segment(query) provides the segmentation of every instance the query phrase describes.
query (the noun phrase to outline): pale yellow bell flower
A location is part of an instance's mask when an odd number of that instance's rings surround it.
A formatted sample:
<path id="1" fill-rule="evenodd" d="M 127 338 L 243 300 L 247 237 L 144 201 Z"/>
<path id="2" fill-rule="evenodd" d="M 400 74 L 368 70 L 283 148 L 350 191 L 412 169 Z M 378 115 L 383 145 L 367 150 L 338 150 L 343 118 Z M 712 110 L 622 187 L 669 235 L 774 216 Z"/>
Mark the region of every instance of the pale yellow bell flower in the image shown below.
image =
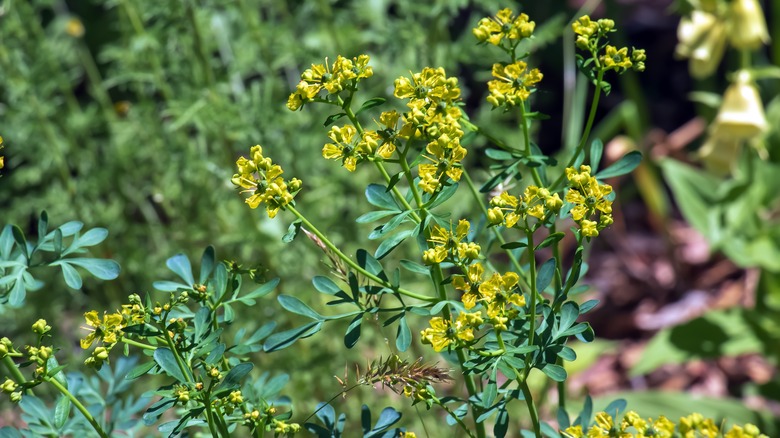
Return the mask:
<path id="1" fill-rule="evenodd" d="M 768 125 L 765 114 L 762 101 L 756 87 L 747 71 L 739 71 L 736 76 L 736 80 L 726 89 L 721 106 L 715 120 L 714 135 L 721 138 L 727 138 L 743 140 L 750 140 L 760 135 L 768 129 Z"/>
<path id="2" fill-rule="evenodd" d="M 682 18 L 678 28 L 678 43 L 675 54 L 679 57 L 689 59 L 689 71 L 692 76 L 699 79 L 711 75 L 717 68 L 723 56 L 726 47 L 727 37 L 726 26 L 718 17 L 712 14 L 698 10 L 694 10 L 689 17 Z"/>
<path id="3" fill-rule="evenodd" d="M 729 16 L 728 14 L 729 23 L 728 34 L 731 45 L 738 49 L 751 50 L 755 50 L 768 43 L 770 39 L 767 29 L 765 17 L 761 6 L 757 0 L 733 0 L 730 5 Z"/>

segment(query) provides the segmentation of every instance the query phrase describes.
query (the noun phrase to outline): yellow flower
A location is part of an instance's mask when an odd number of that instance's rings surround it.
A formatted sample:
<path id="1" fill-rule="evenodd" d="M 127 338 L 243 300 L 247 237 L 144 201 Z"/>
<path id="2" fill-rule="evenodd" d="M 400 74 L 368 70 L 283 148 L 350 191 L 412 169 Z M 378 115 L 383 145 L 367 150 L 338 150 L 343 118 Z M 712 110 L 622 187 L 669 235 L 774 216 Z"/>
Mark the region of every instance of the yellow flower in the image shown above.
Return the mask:
<path id="1" fill-rule="evenodd" d="M 566 168 L 566 175 L 570 183 L 570 187 L 564 200 L 574 205 L 570 212 L 573 220 L 579 224 L 584 236 L 589 237 L 596 237 L 599 231 L 612 223 L 612 201 L 605 198 L 612 192 L 612 187 L 606 184 L 601 184 L 590 174 L 591 168 L 586 165 L 581 165 L 579 172 L 573 168 Z M 590 219 L 595 213 L 600 216 L 598 224 Z"/>
<path id="2" fill-rule="evenodd" d="M 467 268 L 466 275 L 458 275 L 453 277 L 452 283 L 454 288 L 464 292 L 461 298 L 465 308 L 469 309 L 473 308 L 482 297 L 481 293 L 479 291 L 479 286 L 482 280 L 484 269 L 481 263 L 474 263 Z"/>
<path id="3" fill-rule="evenodd" d="M 530 96 L 531 88 L 543 78 L 542 74 L 537 68 L 527 71 L 527 64 L 521 60 L 505 66 L 501 64 L 494 64 L 492 70 L 492 74 L 496 79 L 488 82 L 488 89 L 490 94 L 487 99 L 495 108 L 502 105 L 515 106 L 521 104 Z"/>
<path id="4" fill-rule="evenodd" d="M 737 72 L 735 82 L 726 89 L 721 106 L 715 120 L 716 137 L 725 138 L 730 138 L 742 140 L 748 140 L 756 137 L 769 129 L 765 114 L 762 101 L 749 73 L 745 70 Z"/>
<path id="5" fill-rule="evenodd" d="M 281 176 L 283 172 L 282 168 L 263 155 L 261 146 L 257 145 L 250 148 L 250 159 L 241 156 L 236 162 L 238 173 L 233 175 L 231 181 L 237 186 L 244 189 L 242 192 L 252 193 L 245 201 L 252 209 L 257 208 L 262 203 L 266 203 L 266 211 L 270 218 L 275 217 L 279 210 L 292 202 L 295 195 L 303 185 L 296 177 L 286 182 Z"/>
<path id="6" fill-rule="evenodd" d="M 336 94 L 351 86 L 361 79 L 371 77 L 373 73 L 372 67 L 368 66 L 369 59 L 368 55 L 362 55 L 351 59 L 345 58 L 339 55 L 331 67 L 326 57 L 325 64 L 314 64 L 301 74 L 301 80 L 298 84 L 295 91 L 288 97 L 287 108 L 294 111 L 300 108 L 306 103 L 311 101 L 317 97 L 321 91 L 325 90 L 329 94 Z"/>
<path id="7" fill-rule="evenodd" d="M 514 41 L 518 41 L 524 38 L 528 38 L 532 35 L 535 28 L 535 23 L 529 20 L 528 16 L 522 13 L 515 17 L 511 9 L 506 8 L 499 11 L 495 17 L 490 17 L 482 18 L 478 23 L 477 27 L 472 29 L 474 35 L 480 43 L 489 43 L 498 46 L 504 38 Z"/>
<path id="8" fill-rule="evenodd" d="M 430 344 L 436 352 L 440 352 L 449 346 L 454 340 L 451 333 L 449 322 L 440 317 L 435 317 L 430 320 L 429 324 L 432 327 L 424 329 L 421 333 L 421 339 L 423 344 Z"/>
<path id="9" fill-rule="evenodd" d="M 557 194 L 551 194 L 548 189 L 535 186 L 528 186 L 524 192 L 524 196 L 518 198 L 507 193 L 503 192 L 499 195 L 492 198 L 490 202 L 491 208 L 488 213 L 490 223 L 494 225 L 501 223 L 510 228 L 516 225 L 520 220 L 530 216 L 540 219 L 544 219 L 548 213 L 558 213 L 562 206 L 563 202 Z"/>
<path id="10" fill-rule="evenodd" d="M 583 438 L 584 436 L 583 429 L 582 431 L 582 426 L 578 425 L 576 426 L 572 426 L 565 429 L 564 433 L 567 437 L 568 438 Z"/>
<path id="11" fill-rule="evenodd" d="M 70 19 L 66 22 L 65 29 L 66 33 L 71 36 L 75 38 L 81 38 L 84 34 L 84 27 L 82 23 L 79 19 L 74 17 Z"/>
<path id="12" fill-rule="evenodd" d="M 612 69 L 618 72 L 625 71 L 633 66 L 629 57 L 627 48 L 625 47 L 619 49 L 610 45 L 606 45 L 605 54 L 599 59 L 604 69 L 607 70 Z"/>
<path id="13" fill-rule="evenodd" d="M 87 329 L 92 330 L 85 338 L 80 340 L 81 349 L 88 349 L 95 341 L 101 341 L 105 344 L 112 345 L 119 341 L 124 320 L 121 313 L 104 314 L 102 319 L 98 316 L 98 312 L 94 310 L 85 313 L 84 315 L 88 325 Z"/>
<path id="14" fill-rule="evenodd" d="M 449 257 L 456 261 L 466 264 L 479 257 L 480 247 L 472 242 L 463 242 L 470 230 L 470 225 L 468 221 L 461 219 L 454 230 L 435 225 L 431 230 L 428 241 L 434 245 L 423 253 L 423 258 L 424 262 L 429 264 L 440 263 Z"/>

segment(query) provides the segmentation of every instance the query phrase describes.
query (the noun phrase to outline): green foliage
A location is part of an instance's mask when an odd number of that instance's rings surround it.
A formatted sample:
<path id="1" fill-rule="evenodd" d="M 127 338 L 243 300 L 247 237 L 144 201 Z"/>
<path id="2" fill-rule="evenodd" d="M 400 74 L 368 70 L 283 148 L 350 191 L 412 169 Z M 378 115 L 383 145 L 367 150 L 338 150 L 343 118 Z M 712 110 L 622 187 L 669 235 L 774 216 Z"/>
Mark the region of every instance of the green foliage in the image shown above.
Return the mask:
<path id="1" fill-rule="evenodd" d="M 74 220 L 49 231 L 48 214 L 44 210 L 37 221 L 37 240 L 29 242 L 22 229 L 15 225 L 6 224 L 0 234 L 0 310 L 6 309 L 5 305 L 15 308 L 23 306 L 28 291 L 36 291 L 44 286 L 44 282 L 35 278 L 32 273 L 52 267 L 59 267 L 66 284 L 71 288 L 77 290 L 81 289 L 83 282 L 77 267 L 85 270 L 95 277 L 102 280 L 112 280 L 118 277 L 120 269 L 118 264 L 112 260 L 76 256 L 88 253 L 86 248 L 100 244 L 109 235 L 105 228 L 93 228 L 81 233 L 84 224 Z"/>

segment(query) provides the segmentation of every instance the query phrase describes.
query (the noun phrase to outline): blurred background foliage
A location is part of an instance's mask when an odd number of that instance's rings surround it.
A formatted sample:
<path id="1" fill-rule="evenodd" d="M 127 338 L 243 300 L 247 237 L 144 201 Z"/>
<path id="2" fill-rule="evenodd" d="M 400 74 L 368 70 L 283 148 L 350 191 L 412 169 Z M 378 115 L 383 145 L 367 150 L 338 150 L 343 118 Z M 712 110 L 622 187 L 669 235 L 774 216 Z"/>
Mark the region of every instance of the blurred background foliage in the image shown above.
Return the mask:
<path id="1" fill-rule="evenodd" d="M 301 236 L 293 245 L 280 241 L 290 219 L 283 214 L 274 221 L 244 205 L 229 182 L 236 158 L 257 143 L 292 176 L 302 178 L 305 188 L 298 198 L 299 208 L 349 253 L 354 253 L 372 227 L 352 223 L 363 211 L 363 190 L 374 175 L 361 170 L 353 174 L 321 158 L 320 151 L 326 140 L 325 108 L 314 106 L 303 112 L 289 112 L 284 105 L 302 70 L 326 57 L 370 54 L 375 76 L 363 84 L 363 97 L 391 96 L 393 79 L 428 66 L 441 66 L 460 79 L 466 111 L 478 125 L 510 143 L 520 140 L 512 117 L 491 111 L 484 99 L 490 67 L 499 54 L 476 44 L 470 30 L 479 19 L 507 6 L 526 12 L 538 25 L 530 60 L 546 75 L 533 106 L 552 117 L 535 125 L 537 142 L 547 154 L 575 146 L 589 92 L 584 80 L 575 81 L 574 48 L 568 23 L 578 11 L 614 18 L 619 28 L 614 43 L 648 49 L 647 71 L 641 76 L 625 74 L 601 104 L 595 135 L 607 143 L 618 135 L 624 148 L 648 150 L 697 114 L 712 120 L 715 110 L 685 97 L 693 90 L 721 93 L 727 83 L 725 72 L 736 69 L 737 57 L 727 57 L 718 75 L 694 83 L 684 61 L 674 60 L 675 30 L 685 2 L 667 0 L 514 2 L 453 0 L 314 0 L 298 1 L 270 0 L 5 0 L 0 3 L 0 134 L 4 139 L 5 166 L 0 179 L 0 223 L 14 223 L 33 233 L 39 212 L 46 208 L 53 227 L 74 219 L 110 231 L 109 237 L 91 255 L 117 260 L 123 268 L 118 279 L 106 283 L 89 277 L 80 291 L 70 290 L 57 272 L 50 275 L 43 290 L 28 294 L 28 305 L 20 309 L 0 308 L 0 335 L 14 336 L 42 316 L 77 340 L 84 310 L 116 308 L 131 293 L 152 291 L 152 281 L 169 278 L 164 260 L 180 251 L 195 259 L 207 244 L 215 245 L 219 259 L 234 260 L 268 278 L 281 277 L 280 292 L 316 301 L 309 279 L 326 271 L 321 252 Z M 300 413 L 310 412 L 317 400 L 328 400 L 341 386 L 332 377 L 346 364 L 362 363 L 393 352 L 393 335 L 378 328 L 358 350 L 344 356 L 341 335 L 296 344 L 295 348 L 257 359 L 261 369 L 292 374 L 289 390 Z M 657 167 L 649 159 L 634 178 L 619 185 L 621 203 L 638 205 L 646 214 L 642 225 L 668 238 L 669 219 L 679 217 Z M 236 317 L 237 324 L 251 331 L 273 317 L 284 328 L 297 323 L 270 299 Z M 485 140 L 474 139 L 467 160 L 483 183 L 490 172 L 479 159 Z M 780 41 L 780 1 L 765 2 L 773 40 Z M 780 43 L 757 54 L 757 63 L 776 64 L 780 61 Z M 768 97 L 777 95 L 777 82 L 763 81 L 761 92 Z M 453 217 L 468 215 L 470 204 L 465 201 L 454 206 Z M 780 161 L 776 141 L 769 143 L 770 160 Z M 682 154 L 695 150 L 700 139 L 684 144 Z M 776 102 L 769 116 L 780 125 Z M 767 287 L 780 288 L 768 273 Z M 376 395 L 364 393 L 349 404 Z M 411 354 L 423 356 L 420 346 Z"/>

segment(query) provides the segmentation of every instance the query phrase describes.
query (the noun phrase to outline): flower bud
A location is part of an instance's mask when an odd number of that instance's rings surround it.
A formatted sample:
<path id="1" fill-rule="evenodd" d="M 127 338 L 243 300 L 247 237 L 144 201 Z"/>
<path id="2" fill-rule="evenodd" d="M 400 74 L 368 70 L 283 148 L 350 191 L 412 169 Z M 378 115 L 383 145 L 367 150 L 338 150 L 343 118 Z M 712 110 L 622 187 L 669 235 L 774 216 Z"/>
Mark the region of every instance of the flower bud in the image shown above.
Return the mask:
<path id="1" fill-rule="evenodd" d="M 43 319 L 39 319 L 33 324 L 32 328 L 33 332 L 39 335 L 42 335 L 46 333 L 51 330 L 51 326 L 47 325 L 47 321 Z"/>
<path id="2" fill-rule="evenodd" d="M 488 222 L 492 225 L 497 225 L 502 223 L 504 219 L 504 215 L 502 211 L 499 207 L 495 207 L 487 210 L 487 216 Z"/>
<path id="3" fill-rule="evenodd" d="M 730 16 L 728 33 L 730 42 L 735 48 L 740 49 L 755 50 L 761 47 L 761 45 L 769 42 L 770 38 L 767 31 L 766 22 L 762 8 L 757 0 L 732 0 L 730 7 Z"/>
<path id="4" fill-rule="evenodd" d="M 0 389 L 3 392 L 7 393 L 11 393 L 15 391 L 18 386 L 14 381 L 8 378 L 6 378 L 6 380 L 0 385 Z"/>
<path id="5" fill-rule="evenodd" d="M 11 402 L 15 403 L 19 403 L 20 402 L 22 397 L 22 392 L 20 391 L 16 391 L 18 392 L 13 392 L 10 396 L 10 398 Z"/>
<path id="6" fill-rule="evenodd" d="M 768 126 L 762 102 L 758 92 L 750 77 L 749 73 L 745 71 L 739 71 L 735 82 L 726 89 L 721 106 L 715 120 L 714 136 L 724 139 L 734 139 L 749 140 L 761 134 L 767 130 Z"/>

